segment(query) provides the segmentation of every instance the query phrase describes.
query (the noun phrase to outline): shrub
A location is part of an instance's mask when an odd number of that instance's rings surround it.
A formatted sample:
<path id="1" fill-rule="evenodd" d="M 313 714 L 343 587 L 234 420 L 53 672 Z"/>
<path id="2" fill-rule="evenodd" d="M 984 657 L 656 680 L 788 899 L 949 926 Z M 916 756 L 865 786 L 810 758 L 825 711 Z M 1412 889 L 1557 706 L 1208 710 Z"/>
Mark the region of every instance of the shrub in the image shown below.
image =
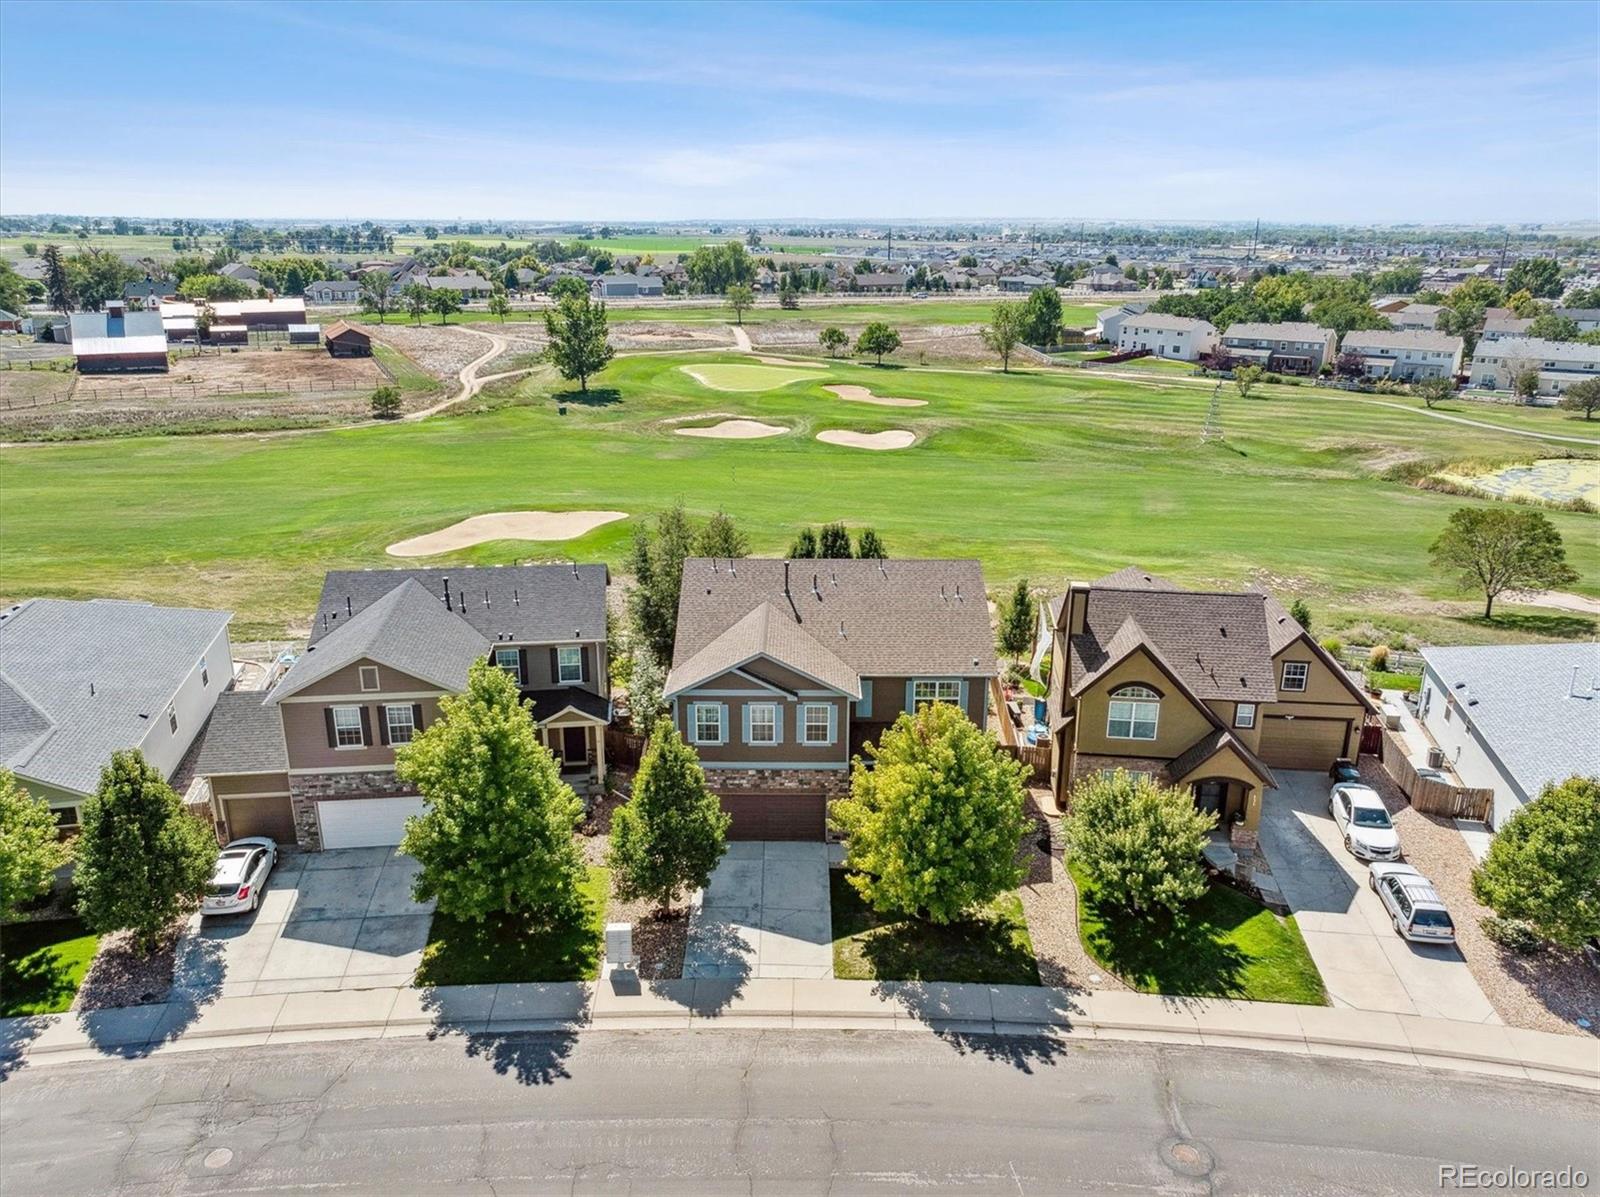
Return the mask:
<path id="1" fill-rule="evenodd" d="M 1559 784 L 1548 784 L 1539 796 L 1512 816 L 1496 834 L 1484 863 L 1473 872 L 1473 894 L 1503 920 L 1522 922 L 1539 939 L 1574 949 L 1600 932 L 1600 778 L 1574 776 Z"/>
<path id="2" fill-rule="evenodd" d="M 1199 811 L 1187 789 L 1162 786 L 1147 775 L 1119 771 L 1081 780 L 1073 786 L 1070 811 L 1063 824 L 1071 857 L 1086 871 L 1100 895 L 1114 905 L 1145 916 L 1163 910 L 1173 912 L 1204 894 L 1207 886 L 1200 855 L 1209 832 L 1216 826 L 1216 815 Z"/>
<path id="3" fill-rule="evenodd" d="M 391 419 L 399 414 L 402 403 L 402 394 L 398 387 L 391 385 L 383 385 L 376 388 L 372 394 L 370 402 L 372 415 L 377 419 Z"/>
<path id="4" fill-rule="evenodd" d="M 1289 613 L 1308 633 L 1312 628 L 1312 617 L 1308 606 L 1302 598 L 1295 598 L 1289 606 Z"/>
<path id="5" fill-rule="evenodd" d="M 1390 652 L 1389 647 L 1385 644 L 1376 644 L 1370 650 L 1367 657 L 1367 668 L 1378 671 L 1387 671 Z"/>
<path id="6" fill-rule="evenodd" d="M 1491 915 L 1480 920 L 1480 925 L 1488 937 L 1498 945 L 1518 954 L 1532 954 L 1542 945 L 1539 937 L 1528 924 L 1519 920 L 1510 920 Z"/>
<path id="7" fill-rule="evenodd" d="M 1341 656 L 1343 649 L 1343 645 L 1339 639 L 1331 637 L 1324 637 L 1320 642 L 1321 647 L 1331 656 L 1337 659 Z"/>
<path id="8" fill-rule="evenodd" d="M 22 906 L 46 893 L 51 886 L 55 870 L 67 861 L 67 851 L 59 840 L 55 816 L 44 800 L 36 797 L 23 788 L 10 770 L 0 768 L 0 920 L 12 918 Z"/>

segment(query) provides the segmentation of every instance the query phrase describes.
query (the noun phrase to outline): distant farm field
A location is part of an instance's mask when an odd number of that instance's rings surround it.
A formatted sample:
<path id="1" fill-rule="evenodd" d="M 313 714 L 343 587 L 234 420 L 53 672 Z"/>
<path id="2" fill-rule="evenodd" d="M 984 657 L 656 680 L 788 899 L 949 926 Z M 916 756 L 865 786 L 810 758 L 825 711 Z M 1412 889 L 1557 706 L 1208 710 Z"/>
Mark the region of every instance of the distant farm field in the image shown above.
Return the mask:
<path id="1" fill-rule="evenodd" d="M 839 361 L 760 391 L 714 390 L 681 368 L 751 367 L 750 357 L 712 352 L 620 357 L 581 395 L 546 371 L 492 388 L 466 413 L 414 423 L 277 436 L 144 439 L 3 449 L 5 594 L 117 595 L 234 609 L 241 637 L 281 633 L 304 619 L 326 569 L 397 564 L 384 547 L 487 511 L 618 510 L 631 516 L 564 543 L 490 542 L 439 559 L 473 564 L 570 557 L 624 566 L 634 526 L 679 499 L 698 515 L 724 509 L 747 531 L 756 553 L 782 554 L 799 526 L 837 520 L 878 529 L 892 555 L 977 555 L 995 588 L 1022 576 L 1046 588 L 1136 562 L 1188 582 L 1264 585 L 1309 600 L 1320 631 L 1357 619 L 1440 640 L 1593 634 L 1593 619 L 1507 606 L 1505 621 L 1486 628 L 1470 617 L 1472 606 L 1429 567 L 1427 548 L 1453 508 L 1474 501 L 1384 480 L 1394 461 L 1526 460 L 1539 442 L 1307 388 L 1273 390 L 1267 399 L 1222 394 L 1223 443 L 1201 443 L 1212 388 L 1180 379 L 1121 379 L 1078 369 L 1017 372 L 874 367 Z M 1585 594 L 1600 594 L 1600 525 L 1594 516 L 1552 510 Z M 677 437 L 674 429 L 726 419 L 754 420 L 785 430 L 762 440 Z M 912 447 L 876 452 L 818 441 L 821 432 L 910 432 Z M 882 407 L 846 400 L 823 388 L 840 383 L 927 402 L 921 407 Z M 1527 426 L 1582 435 L 1582 421 L 1537 414 Z"/>

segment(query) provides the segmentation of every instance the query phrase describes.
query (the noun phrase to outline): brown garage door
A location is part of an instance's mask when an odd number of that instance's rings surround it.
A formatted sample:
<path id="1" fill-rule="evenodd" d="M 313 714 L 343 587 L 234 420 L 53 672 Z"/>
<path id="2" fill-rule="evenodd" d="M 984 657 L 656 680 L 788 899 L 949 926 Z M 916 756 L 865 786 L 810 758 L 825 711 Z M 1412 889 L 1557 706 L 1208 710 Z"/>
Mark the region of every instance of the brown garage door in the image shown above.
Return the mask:
<path id="1" fill-rule="evenodd" d="M 727 837 L 736 840 L 773 840 L 818 841 L 824 839 L 826 824 L 826 797 L 820 794 L 775 793 L 757 794 L 721 795 L 722 808 L 733 818 Z"/>
<path id="2" fill-rule="evenodd" d="M 295 825 L 289 796 L 223 799 L 224 815 L 227 822 L 230 839 L 258 836 L 268 836 L 281 844 L 294 845 L 296 841 Z"/>
<path id="3" fill-rule="evenodd" d="M 1344 755 L 1349 722 L 1344 720 L 1273 716 L 1265 718 L 1262 728 L 1259 754 L 1268 765 L 1277 768 L 1301 770 L 1327 770 L 1334 760 Z"/>

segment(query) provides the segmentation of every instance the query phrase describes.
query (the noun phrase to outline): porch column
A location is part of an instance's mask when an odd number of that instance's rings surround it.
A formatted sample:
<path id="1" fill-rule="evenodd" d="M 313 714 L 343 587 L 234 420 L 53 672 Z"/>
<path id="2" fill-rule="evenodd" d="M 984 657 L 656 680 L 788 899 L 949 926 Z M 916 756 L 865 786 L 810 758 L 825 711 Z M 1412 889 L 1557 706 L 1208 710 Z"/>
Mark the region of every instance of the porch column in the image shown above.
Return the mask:
<path id="1" fill-rule="evenodd" d="M 1259 785 L 1246 786 L 1245 796 L 1244 825 L 1248 830 L 1255 831 L 1259 829 L 1262 803 L 1262 791 Z"/>
<path id="2" fill-rule="evenodd" d="M 594 754 L 596 773 L 596 783 L 598 787 L 603 789 L 606 773 L 605 744 L 604 736 L 606 728 L 602 725 L 594 725 L 592 729 L 594 740 Z"/>

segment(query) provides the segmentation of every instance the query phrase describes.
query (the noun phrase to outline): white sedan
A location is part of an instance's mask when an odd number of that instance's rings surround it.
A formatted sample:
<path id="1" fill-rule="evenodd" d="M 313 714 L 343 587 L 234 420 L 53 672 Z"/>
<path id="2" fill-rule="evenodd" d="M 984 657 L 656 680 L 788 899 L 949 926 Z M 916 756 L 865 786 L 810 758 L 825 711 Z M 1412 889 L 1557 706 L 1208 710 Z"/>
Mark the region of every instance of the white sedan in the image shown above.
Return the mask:
<path id="1" fill-rule="evenodd" d="M 269 875 L 277 860 L 277 844 L 268 837 L 249 837 L 230 842 L 220 853 L 212 879 L 201 905 L 201 915 L 222 915 L 255 910 L 259 905 Z"/>
<path id="2" fill-rule="evenodd" d="M 1402 856 L 1399 838 L 1380 795 L 1368 786 L 1348 783 L 1334 785 L 1330 795 L 1329 811 L 1343 836 L 1346 847 L 1356 857 L 1369 861 L 1398 860 Z"/>

